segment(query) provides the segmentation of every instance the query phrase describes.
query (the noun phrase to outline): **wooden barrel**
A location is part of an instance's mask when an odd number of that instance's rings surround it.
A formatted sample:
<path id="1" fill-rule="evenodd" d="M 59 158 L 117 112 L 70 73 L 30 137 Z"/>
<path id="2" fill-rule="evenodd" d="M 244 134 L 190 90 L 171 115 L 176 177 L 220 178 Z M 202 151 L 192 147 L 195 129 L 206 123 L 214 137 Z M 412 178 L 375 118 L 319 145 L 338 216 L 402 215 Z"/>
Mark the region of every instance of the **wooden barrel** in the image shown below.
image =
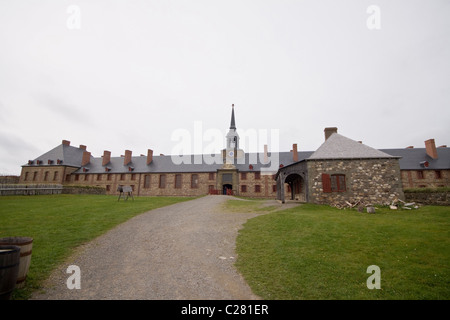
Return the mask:
<path id="1" fill-rule="evenodd" d="M 5 238 L 0 238 L 0 245 L 11 245 L 20 247 L 20 260 L 19 271 L 17 279 L 16 288 L 20 288 L 24 286 L 31 260 L 32 249 L 32 245 L 33 239 L 29 237 L 9 237 Z"/>
<path id="2" fill-rule="evenodd" d="M 20 247 L 16 246 L 6 245 L 0 245 L 0 300 L 6 300 L 10 299 L 10 297 L 15 287 L 19 269 L 20 259 Z"/>

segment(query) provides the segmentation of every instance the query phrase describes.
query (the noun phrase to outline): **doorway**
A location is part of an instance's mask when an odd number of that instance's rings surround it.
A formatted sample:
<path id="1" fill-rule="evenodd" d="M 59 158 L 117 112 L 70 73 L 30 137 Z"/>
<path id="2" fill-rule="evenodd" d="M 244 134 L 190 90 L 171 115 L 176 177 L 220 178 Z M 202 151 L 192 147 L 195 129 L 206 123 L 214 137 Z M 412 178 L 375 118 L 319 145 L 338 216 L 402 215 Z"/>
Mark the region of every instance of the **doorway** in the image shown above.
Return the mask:
<path id="1" fill-rule="evenodd" d="M 224 184 L 223 187 L 223 195 L 233 195 L 232 185 L 230 184 Z"/>

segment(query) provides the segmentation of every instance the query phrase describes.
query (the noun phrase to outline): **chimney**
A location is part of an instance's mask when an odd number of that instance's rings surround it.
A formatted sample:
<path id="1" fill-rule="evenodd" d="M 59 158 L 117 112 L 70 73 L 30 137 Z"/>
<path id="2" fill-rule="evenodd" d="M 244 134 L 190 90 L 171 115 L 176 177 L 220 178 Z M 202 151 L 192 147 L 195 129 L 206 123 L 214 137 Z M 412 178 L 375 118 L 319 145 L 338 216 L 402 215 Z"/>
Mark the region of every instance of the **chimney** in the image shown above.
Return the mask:
<path id="1" fill-rule="evenodd" d="M 296 162 L 298 161 L 298 157 L 297 144 L 293 144 L 293 161 Z"/>
<path id="2" fill-rule="evenodd" d="M 148 166 L 153 160 L 153 150 L 149 149 L 148 148 L 147 158 L 147 162 L 146 162 Z"/>
<path id="3" fill-rule="evenodd" d="M 447 145 L 442 145 L 437 148 L 447 148 Z"/>
<path id="4" fill-rule="evenodd" d="M 133 152 L 129 150 L 125 150 L 124 165 L 124 166 L 128 165 L 131 161 L 132 153 Z"/>
<path id="5" fill-rule="evenodd" d="M 85 166 L 90 163 L 90 161 L 91 153 L 86 151 L 83 152 L 83 153 L 81 166 Z"/>
<path id="6" fill-rule="evenodd" d="M 66 140 L 62 140 L 62 144 L 66 146 L 70 146 L 70 141 Z"/>
<path id="7" fill-rule="evenodd" d="M 79 148 L 83 150 L 87 150 L 87 147 L 84 145 L 80 145 Z"/>
<path id="8" fill-rule="evenodd" d="M 110 161 L 111 156 L 111 152 L 105 150 L 103 155 L 102 166 L 103 166 L 107 165 Z"/>
<path id="9" fill-rule="evenodd" d="M 426 140 L 425 143 L 426 151 L 427 155 L 434 159 L 437 159 L 438 157 L 436 148 L 435 141 L 434 139 L 428 139 L 430 140 Z"/>
<path id="10" fill-rule="evenodd" d="M 333 133 L 337 133 L 337 127 L 328 127 L 324 129 L 325 135 L 325 140 L 327 140 Z"/>
<path id="11" fill-rule="evenodd" d="M 415 147 L 413 146 L 410 146 L 406 147 L 406 149 L 413 149 Z"/>

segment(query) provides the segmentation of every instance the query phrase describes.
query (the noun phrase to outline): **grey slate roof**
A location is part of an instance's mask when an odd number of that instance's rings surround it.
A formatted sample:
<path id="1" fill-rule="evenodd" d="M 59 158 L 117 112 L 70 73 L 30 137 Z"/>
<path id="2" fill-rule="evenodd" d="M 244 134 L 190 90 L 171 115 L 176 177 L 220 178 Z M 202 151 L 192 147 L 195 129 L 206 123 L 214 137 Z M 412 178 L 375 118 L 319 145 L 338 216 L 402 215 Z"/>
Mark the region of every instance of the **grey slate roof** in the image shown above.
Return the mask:
<path id="1" fill-rule="evenodd" d="M 438 159 L 433 159 L 426 154 L 426 148 L 404 148 L 402 149 L 380 149 L 384 152 L 389 154 L 393 156 L 401 157 L 399 162 L 401 170 L 441 170 L 450 169 L 450 148 L 437 148 Z M 429 167 L 424 167 L 420 162 L 426 161 L 429 163 Z"/>
<path id="2" fill-rule="evenodd" d="M 80 167 L 84 150 L 79 148 L 62 144 L 45 153 L 37 158 L 33 160 L 33 165 L 36 165 L 36 160 L 41 160 L 43 165 L 48 165 L 48 160 L 53 160 L 53 163 L 50 165 L 57 165 L 57 160 L 62 160 L 62 163 L 59 165 L 63 165 L 76 167 Z M 29 166 L 28 164 L 23 166 Z M 93 157 L 90 158 L 93 159 Z"/>
<path id="3" fill-rule="evenodd" d="M 315 151 L 298 151 L 298 162 L 306 160 L 330 159 L 365 158 L 384 158 L 395 157 L 399 158 L 400 170 L 435 170 L 450 169 L 450 148 L 437 148 L 438 159 L 433 159 L 426 154 L 425 148 L 402 149 L 383 149 L 377 150 L 359 143 L 335 133 Z M 109 164 L 102 166 L 102 157 L 91 157 L 89 164 L 84 167 L 88 169 L 87 173 L 105 173 L 105 167 L 109 168 L 111 173 L 129 173 L 129 167 L 133 168 L 132 172 L 139 173 L 145 173 L 206 172 L 214 172 L 222 167 L 220 155 L 211 155 L 217 158 L 219 163 L 214 163 L 213 158 L 208 159 L 207 155 L 200 156 L 189 155 L 190 163 L 174 163 L 171 156 L 154 156 L 151 165 L 146 164 L 147 156 L 133 156 L 131 164 L 124 166 L 124 157 L 112 157 Z M 79 148 L 61 144 L 35 159 L 32 165 L 26 164 L 22 166 L 36 166 L 36 160 L 42 160 L 41 166 L 48 166 L 57 165 L 57 159 L 62 160 L 62 165 L 78 167 L 77 173 L 83 173 L 81 166 L 82 157 L 84 150 Z M 259 171 L 263 168 L 268 168 L 272 164 L 262 164 L 263 155 L 256 153 L 246 153 L 244 162 L 234 164 L 239 171 Z M 287 166 L 294 163 L 292 152 L 269 153 L 268 155 L 275 167 L 270 168 L 277 172 L 279 165 Z M 426 160 L 430 166 L 424 167 L 420 164 Z M 48 160 L 53 160 L 53 164 L 48 164 Z M 278 162 L 274 161 L 278 155 Z M 254 167 L 250 170 L 249 165 Z"/>
<path id="4" fill-rule="evenodd" d="M 391 155 L 358 142 L 343 136 L 337 133 L 333 133 L 308 159 L 314 160 L 319 159 L 350 159 L 373 158 L 390 158 L 395 157 Z"/>
<path id="5" fill-rule="evenodd" d="M 147 156 L 140 156 L 132 157 L 131 163 L 125 166 L 123 157 L 112 157 L 109 163 L 105 166 L 102 166 L 102 158 L 91 158 L 91 163 L 76 171 L 76 173 L 84 173 L 83 168 L 87 169 L 87 173 L 106 173 L 105 167 L 109 169 L 108 173 L 123 173 L 130 172 L 129 169 L 131 166 L 133 173 L 170 173 L 187 172 L 191 173 L 202 172 L 215 172 L 223 166 L 221 155 L 217 154 L 213 155 L 191 155 L 185 156 L 184 162 L 180 163 L 182 158 L 174 157 L 175 162 L 170 155 L 162 156 L 153 156 L 153 162 L 147 165 Z M 263 168 L 270 168 L 271 164 L 262 164 L 263 155 L 256 153 L 246 153 L 245 158 L 241 161 L 237 161 L 234 165 L 240 171 L 259 171 Z M 271 160 L 275 167 L 271 168 L 275 173 L 278 169 L 280 164 L 286 165 L 293 162 L 293 157 L 291 152 L 269 153 L 268 154 L 269 160 Z M 309 156 L 312 152 L 299 152 L 299 160 Z M 278 161 L 275 161 L 278 155 Z"/>

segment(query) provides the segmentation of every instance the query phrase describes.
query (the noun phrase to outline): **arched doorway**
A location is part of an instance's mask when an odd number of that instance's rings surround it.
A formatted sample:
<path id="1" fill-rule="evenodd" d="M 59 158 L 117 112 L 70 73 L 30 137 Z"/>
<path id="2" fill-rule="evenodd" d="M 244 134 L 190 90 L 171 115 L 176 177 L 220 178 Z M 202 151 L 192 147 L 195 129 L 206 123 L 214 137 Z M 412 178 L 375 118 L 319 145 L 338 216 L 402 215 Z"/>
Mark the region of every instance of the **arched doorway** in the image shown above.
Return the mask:
<path id="1" fill-rule="evenodd" d="M 232 185 L 230 184 L 224 184 L 223 187 L 223 195 L 231 195 L 233 194 L 232 189 Z"/>
<path id="2" fill-rule="evenodd" d="M 291 200 L 296 200 L 302 202 L 306 202 L 306 195 L 305 188 L 306 190 L 305 182 L 302 176 L 296 173 L 289 173 L 284 180 L 284 181 L 288 186 L 288 190 L 286 190 L 290 193 L 286 194 L 286 195 L 290 194 L 289 198 L 285 197 Z"/>

